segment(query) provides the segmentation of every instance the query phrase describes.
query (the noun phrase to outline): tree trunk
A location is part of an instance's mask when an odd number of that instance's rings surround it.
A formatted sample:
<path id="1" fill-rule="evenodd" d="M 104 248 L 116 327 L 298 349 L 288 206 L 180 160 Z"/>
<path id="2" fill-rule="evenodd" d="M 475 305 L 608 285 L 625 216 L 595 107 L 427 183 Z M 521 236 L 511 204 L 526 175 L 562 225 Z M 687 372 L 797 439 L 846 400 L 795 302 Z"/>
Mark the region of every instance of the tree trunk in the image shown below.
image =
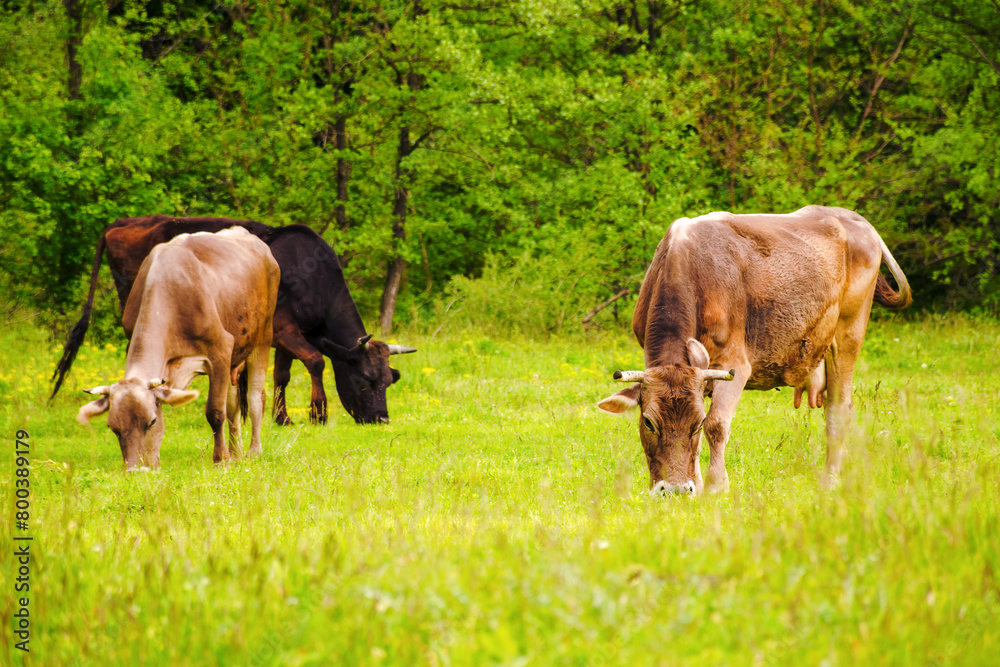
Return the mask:
<path id="1" fill-rule="evenodd" d="M 392 329 L 394 313 L 404 266 L 404 261 L 400 253 L 400 246 L 405 237 L 405 226 L 407 206 L 409 194 L 409 173 L 403 166 L 404 159 L 412 152 L 410 137 L 410 130 L 408 126 L 401 128 L 396 169 L 396 184 L 393 214 L 393 256 L 389 263 L 380 310 L 380 329 L 382 335 L 388 335 Z"/>
<path id="2" fill-rule="evenodd" d="M 69 25 L 69 30 L 66 42 L 66 47 L 68 70 L 67 88 L 70 101 L 81 99 L 80 89 L 82 80 L 82 66 L 77 59 L 77 54 L 83 38 L 83 0 L 63 0 Z"/>
<path id="3" fill-rule="evenodd" d="M 351 171 L 351 163 L 342 154 L 347 149 L 346 126 L 346 120 L 344 116 L 337 116 L 334 127 L 335 133 L 335 146 L 338 152 L 337 165 L 337 203 L 335 214 L 338 227 L 343 231 L 347 230 L 349 226 L 346 214 L 347 189 Z"/>
<path id="4" fill-rule="evenodd" d="M 354 82 L 353 68 L 349 62 L 335 64 L 333 58 L 334 44 L 343 43 L 348 37 L 344 21 L 340 18 L 343 7 L 343 0 L 330 0 L 329 6 L 330 14 L 329 25 L 337 29 L 322 38 L 326 51 L 325 72 L 332 91 L 334 104 L 340 111 L 331 124 L 327 121 L 324 145 L 329 141 L 329 134 L 332 129 L 334 147 L 337 151 L 336 178 L 336 202 L 333 219 L 327 219 L 318 231 L 322 235 L 333 221 L 342 232 L 347 230 L 351 226 L 346 214 L 346 203 L 348 196 L 348 185 L 352 170 L 352 162 L 345 156 L 348 146 L 346 126 L 349 111 L 341 109 L 342 95 L 351 96 Z M 340 256 L 345 267 L 350 254 L 350 250 L 342 250 Z"/>

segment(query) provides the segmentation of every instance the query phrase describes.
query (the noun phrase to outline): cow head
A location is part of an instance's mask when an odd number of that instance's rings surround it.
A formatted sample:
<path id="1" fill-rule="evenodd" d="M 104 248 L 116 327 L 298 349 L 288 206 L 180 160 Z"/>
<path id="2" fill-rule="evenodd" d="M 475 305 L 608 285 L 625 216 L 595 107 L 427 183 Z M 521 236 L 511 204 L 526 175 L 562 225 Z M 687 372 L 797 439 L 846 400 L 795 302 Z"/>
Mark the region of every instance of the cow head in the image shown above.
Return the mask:
<path id="1" fill-rule="evenodd" d="M 76 420 L 85 425 L 95 416 L 108 412 L 108 426 L 117 436 L 122 453 L 126 471 L 148 468 L 155 469 L 159 467 L 159 453 L 164 431 L 161 404 L 179 405 L 189 402 L 198 396 L 198 392 L 170 388 L 159 378 L 145 381 L 135 377 L 117 382 L 113 385 L 96 387 L 84 391 L 101 397 L 81 407 Z"/>
<path id="2" fill-rule="evenodd" d="M 733 373 L 709 368 L 709 356 L 703 345 L 695 339 L 689 339 L 687 344 L 688 362 L 647 368 L 645 371 L 616 371 L 614 376 L 617 380 L 634 383 L 629 387 L 604 399 L 598 407 L 607 412 L 619 414 L 639 407 L 640 436 L 650 472 L 651 494 L 700 494 L 703 486 L 698 457 L 700 449 L 701 429 L 706 416 L 703 398 L 711 380 L 733 380 Z"/>
<path id="3" fill-rule="evenodd" d="M 400 373 L 389 366 L 389 355 L 417 352 L 415 348 L 392 345 L 372 339 L 372 333 L 358 339 L 356 346 L 345 348 L 325 338 L 321 340 L 321 349 L 330 359 L 333 367 L 338 394 L 344 407 L 357 423 L 389 423 L 387 410 L 386 393 L 387 387 L 400 379 Z"/>

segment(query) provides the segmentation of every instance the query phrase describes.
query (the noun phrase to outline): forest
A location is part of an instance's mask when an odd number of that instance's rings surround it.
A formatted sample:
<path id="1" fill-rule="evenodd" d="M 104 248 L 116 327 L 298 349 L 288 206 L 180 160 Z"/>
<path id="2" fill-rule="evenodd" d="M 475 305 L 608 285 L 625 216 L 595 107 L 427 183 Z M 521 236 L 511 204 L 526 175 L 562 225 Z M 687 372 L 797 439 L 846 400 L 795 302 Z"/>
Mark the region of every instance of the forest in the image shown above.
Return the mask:
<path id="1" fill-rule="evenodd" d="M 0 458 L 0 664 L 194 666 L 458 665 L 988 665 L 1000 654 L 1000 379 L 996 371 L 1000 311 L 1000 0 L 0 0 L 0 426 L 8 452 Z M 822 357 L 826 416 L 854 404 L 841 476 L 824 469 L 833 429 L 793 391 L 744 391 L 733 425 L 693 420 L 694 430 L 659 428 L 695 451 L 688 470 L 711 473 L 722 430 L 730 487 L 700 496 L 661 494 L 646 445 L 658 427 L 639 409 L 627 419 L 601 413 L 598 402 L 621 389 L 619 371 L 649 367 L 629 325 L 646 268 L 672 220 L 718 211 L 787 213 L 811 204 L 846 207 L 871 220 L 909 280 L 914 305 L 899 314 L 876 308 L 857 359 L 846 372 L 833 364 L 859 350 L 853 339 Z M 326 340 L 329 421 L 312 424 L 315 386 L 308 372 L 276 351 L 263 409 L 279 394 L 293 423 L 264 414 L 258 453 L 233 438 L 232 461 L 215 463 L 211 382 L 196 378 L 197 402 L 160 409 L 163 379 L 129 375 L 138 337 L 127 347 L 111 272 L 104 260 L 94 316 L 63 390 L 54 397 L 52 380 L 68 332 L 81 313 L 101 232 L 116 219 L 156 214 L 227 217 L 279 226 L 306 224 L 338 251 L 367 332 L 382 339 L 385 422 L 358 425 Z M 127 415 L 164 444 L 159 470 L 127 473 L 115 420 L 87 419 L 111 407 L 111 383 L 143 387 L 156 416 Z M 736 403 L 688 387 L 687 416 Z M 415 347 L 390 359 L 385 343 Z"/>
<path id="2" fill-rule="evenodd" d="M 431 327 L 444 321 L 507 328 L 538 334 L 566 332 L 627 317 L 652 252 L 672 220 L 714 211 L 785 213 L 810 203 L 858 210 L 877 227 L 914 286 L 917 311 L 956 309 L 995 314 L 1000 298 L 997 264 L 1000 246 L 1000 3 L 995 0 L 631 0 L 356 0 L 151 0 L 0 0 L 0 282 L 8 317 L 19 309 L 37 313 L 59 338 L 79 312 L 97 239 L 113 219 L 154 213 L 235 217 L 279 225 L 302 223 L 314 228 L 342 255 L 355 297 L 369 325 Z M 110 279 L 99 298 L 98 336 L 118 331 Z M 618 295 L 619 300 L 593 318 L 593 309 Z"/>

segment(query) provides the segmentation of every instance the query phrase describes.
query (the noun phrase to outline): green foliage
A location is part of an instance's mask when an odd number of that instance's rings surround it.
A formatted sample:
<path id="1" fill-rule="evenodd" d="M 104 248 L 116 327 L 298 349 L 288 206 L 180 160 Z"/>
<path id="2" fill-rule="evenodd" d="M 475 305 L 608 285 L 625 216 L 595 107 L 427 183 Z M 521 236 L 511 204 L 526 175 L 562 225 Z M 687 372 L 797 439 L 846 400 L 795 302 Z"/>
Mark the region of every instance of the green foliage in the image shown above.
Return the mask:
<path id="1" fill-rule="evenodd" d="M 4 66 L 0 68 L 0 156 L 0 180 L 4 185 L 0 224 L 9 275 L 16 276 L 19 287 L 13 298 L 54 309 L 77 303 L 75 287 L 82 268 L 91 265 L 96 238 L 111 220 L 151 210 L 174 209 L 180 198 L 172 189 L 191 186 L 182 173 L 197 131 L 192 114 L 170 95 L 121 33 L 101 24 L 89 30 L 78 56 L 89 74 L 82 82 L 83 100 L 67 100 L 58 83 L 64 80 L 61 51 L 40 47 L 45 43 L 59 43 L 60 24 L 41 14 L 21 13 L 2 18 Z M 15 28 L 27 39 L 14 37 Z"/>
<path id="2" fill-rule="evenodd" d="M 811 202 L 857 209 L 877 225 L 912 281 L 918 305 L 994 309 L 1000 302 L 998 206 L 1000 202 L 1000 46 L 1000 12 L 994 3 L 956 1 L 795 3 L 786 0 L 613 2 L 609 0 L 457 4 L 440 0 L 268 1 L 249 5 L 191 0 L 168 3 L 8 2 L 0 23 L 0 281 L 16 304 L 45 310 L 57 321 L 73 317 L 97 236 L 114 218 L 155 213 L 230 215 L 274 224 L 305 223 L 322 233 L 346 259 L 356 298 L 369 322 L 379 304 L 388 264 L 397 256 L 406 261 L 399 308 L 411 322 L 433 316 L 436 302 L 478 290 L 475 280 L 524 285 L 526 276 L 494 279 L 494 268 L 539 266 L 538 282 L 557 276 L 555 252 L 567 262 L 590 257 L 591 287 L 583 286 L 569 311 L 588 310 L 642 272 L 666 226 L 677 217 L 715 211 L 789 211 Z M 75 58 L 83 70 L 79 99 L 71 99 L 67 85 L 68 46 L 74 33 L 68 4 L 82 10 L 81 39 Z M 528 318 L 549 331 L 565 328 L 571 317 Z M 562 313 L 566 297 L 551 289 L 543 312 Z M 399 193 L 406 193 L 405 216 L 396 207 Z"/>
<path id="3" fill-rule="evenodd" d="M 995 320 L 950 317 L 907 322 L 888 319 L 870 328 L 855 377 L 857 431 L 839 489 L 819 490 L 825 443 L 820 411 L 793 410 L 791 392 L 747 392 L 741 401 L 728 451 L 730 494 L 665 502 L 647 497 L 648 475 L 634 419 L 600 414 L 594 404 L 617 389 L 609 373 L 642 363 L 641 349 L 625 334 L 538 338 L 468 332 L 407 337 L 421 352 L 393 358 L 403 377 L 388 393 L 391 424 L 362 428 L 337 408 L 326 427 L 264 425 L 262 458 L 214 467 L 203 399 L 166 411 L 162 471 L 122 475 L 120 450 L 99 417 L 90 432 L 73 418 L 85 398 L 79 389 L 111 381 L 122 373 L 123 348 L 85 344 L 66 391 L 45 407 L 55 352 L 42 330 L 22 324 L 0 332 L 0 429 L 10 437 L 19 428 L 31 434 L 31 652 L 36 663 L 50 665 L 607 664 L 990 664 L 1000 648 L 999 568 L 1000 438 L 996 373 L 981 361 L 993 354 L 1000 327 Z M 302 425 L 310 394 L 308 376 L 296 364 L 288 399 Z M 14 507 L 13 456 L 0 457 L 0 504 Z M 0 549 L 10 555 L 19 533 L 10 519 L 0 522 Z M 19 663 L 6 628 L 0 648 L 5 663 Z M 9 590 L 0 600 L 0 614 L 9 619 L 16 603 Z M 8 558 L 0 568 L 10 585 Z"/>
<path id="4" fill-rule="evenodd" d="M 914 185 L 919 190 L 906 200 L 908 211 L 913 217 L 910 236 L 920 259 L 917 277 L 926 281 L 932 297 L 949 305 L 981 304 L 995 309 L 1000 300 L 1000 276 L 997 271 L 1000 258 L 1000 147 L 995 139 L 1000 122 L 1000 44 L 995 37 L 1000 27 L 1000 13 L 993 4 L 946 1 L 926 5 L 926 37 L 943 45 L 936 56 L 921 63 L 914 76 L 924 97 L 907 100 L 926 124 L 925 131 L 914 137 L 913 161 L 921 166 Z"/>
<path id="5" fill-rule="evenodd" d="M 481 276 L 475 279 L 456 276 L 451 282 L 446 293 L 437 303 L 435 322 L 440 329 L 452 331 L 485 326 L 493 334 L 517 332 L 523 335 L 532 336 L 576 330 L 588 309 L 612 293 L 601 281 L 601 276 L 614 271 L 601 271 L 610 260 L 586 252 L 583 244 L 572 240 L 555 244 L 536 257 L 526 252 L 512 259 L 489 255 Z M 624 319 L 631 320 L 631 311 Z"/>

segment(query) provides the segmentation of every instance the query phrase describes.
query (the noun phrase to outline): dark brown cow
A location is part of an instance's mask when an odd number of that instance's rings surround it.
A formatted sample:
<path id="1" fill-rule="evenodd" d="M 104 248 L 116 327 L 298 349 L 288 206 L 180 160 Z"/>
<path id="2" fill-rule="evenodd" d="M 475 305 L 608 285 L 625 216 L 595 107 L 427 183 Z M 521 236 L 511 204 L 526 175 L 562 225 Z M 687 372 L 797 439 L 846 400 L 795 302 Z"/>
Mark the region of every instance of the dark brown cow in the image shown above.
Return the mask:
<path id="1" fill-rule="evenodd" d="M 108 424 L 118 438 L 126 469 L 159 468 L 159 453 L 164 431 L 161 404 L 179 405 L 195 399 L 199 392 L 186 390 L 195 374 L 208 374 L 210 380 L 206 416 L 215 436 L 213 458 L 217 463 L 231 457 L 223 436 L 223 422 L 229 422 L 229 445 L 238 457 L 240 448 L 239 398 L 236 378 L 245 365 L 248 381 L 247 398 L 252 427 L 251 456 L 262 452 L 260 436 L 266 375 L 272 335 L 272 322 L 280 277 L 279 269 L 266 244 L 240 227 L 214 233 L 184 234 L 154 248 L 141 266 L 123 312 L 123 324 L 130 338 L 123 379 L 110 386 L 95 387 L 87 392 L 101 397 L 79 409 L 78 420 L 86 425 L 92 417 L 108 411 Z"/>
<path id="2" fill-rule="evenodd" d="M 617 371 L 614 378 L 635 384 L 603 400 L 598 407 L 613 414 L 640 407 L 640 433 L 650 472 L 651 493 L 702 493 L 703 485 L 698 459 L 702 427 L 711 451 L 706 485 L 709 491 L 728 491 L 725 450 L 737 404 L 744 389 L 769 389 L 784 385 L 795 387 L 796 408 L 806 390 L 811 407 L 824 403 L 827 435 L 827 474 L 833 479 L 840 471 L 845 431 L 850 421 L 853 370 L 864 336 L 873 300 L 890 309 L 902 309 L 911 303 L 911 291 L 904 275 L 875 229 L 860 215 L 847 209 L 809 206 L 789 214 L 735 215 L 723 212 L 675 220 L 660 243 L 643 282 L 633 318 L 633 331 L 644 351 L 645 371 Z M 895 293 L 879 271 L 884 261 L 900 290 Z M 706 418 L 703 398 L 711 394 L 711 405 Z"/>

